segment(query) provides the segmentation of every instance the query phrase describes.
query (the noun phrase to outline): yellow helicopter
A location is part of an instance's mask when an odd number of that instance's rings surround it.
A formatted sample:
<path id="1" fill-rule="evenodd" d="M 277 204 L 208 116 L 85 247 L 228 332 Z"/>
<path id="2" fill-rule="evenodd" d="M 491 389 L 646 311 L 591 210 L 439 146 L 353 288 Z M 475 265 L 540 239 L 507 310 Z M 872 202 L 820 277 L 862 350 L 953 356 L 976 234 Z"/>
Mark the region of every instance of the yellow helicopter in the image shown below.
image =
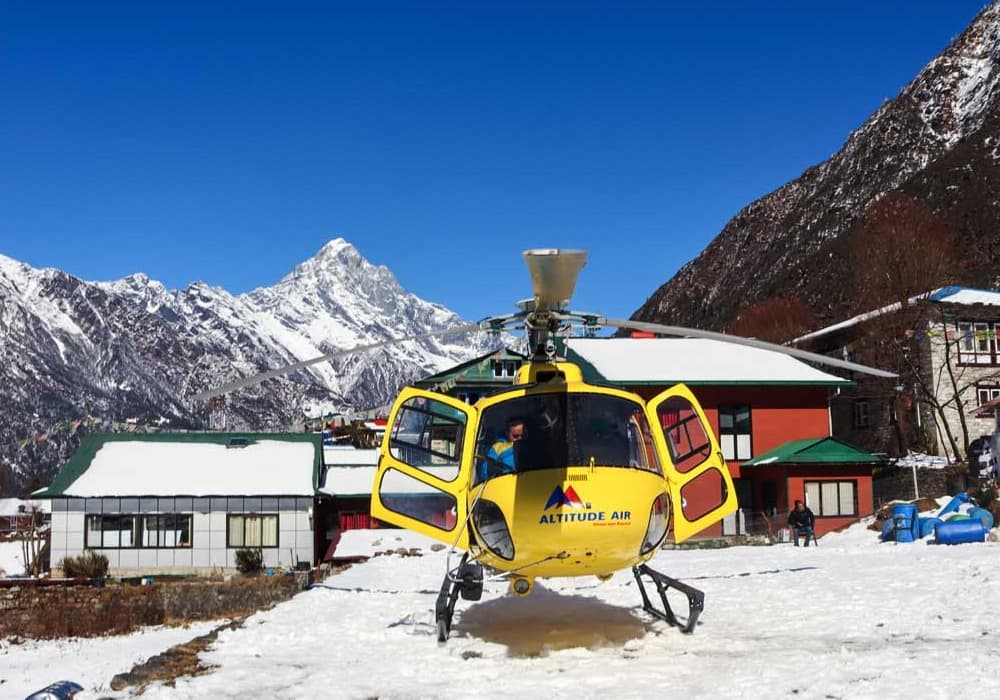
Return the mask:
<path id="1" fill-rule="evenodd" d="M 529 361 L 519 369 L 513 386 L 469 404 L 441 392 L 405 387 L 394 402 L 381 446 L 371 505 L 373 518 L 429 536 L 450 546 L 447 570 L 434 608 L 439 643 L 449 639 L 457 599 L 479 601 L 488 578 L 506 578 L 514 595 L 530 595 L 536 577 L 596 576 L 604 580 L 620 569 L 632 568 L 645 611 L 688 633 L 693 631 L 704 605 L 704 593 L 647 565 L 672 529 L 674 541 L 680 543 L 734 512 L 738 506 L 732 479 L 713 431 L 694 395 L 683 385 L 676 385 L 647 401 L 628 391 L 586 383 L 579 368 L 559 357 L 558 342 L 576 328 L 588 334 L 601 327 L 629 328 L 676 336 L 704 337 L 783 352 L 806 360 L 882 376 L 891 373 L 795 349 L 709 331 L 609 318 L 566 310 L 587 253 L 562 249 L 538 249 L 523 252 L 532 280 L 533 298 L 519 303 L 519 312 L 427 335 L 480 331 L 524 330 L 529 348 Z M 231 384 L 204 395 L 217 394 L 341 355 L 375 346 L 336 352 Z M 687 597 L 687 614 L 675 614 L 666 594 L 672 588 Z M 656 586 L 660 607 L 646 590 L 645 579 Z"/>

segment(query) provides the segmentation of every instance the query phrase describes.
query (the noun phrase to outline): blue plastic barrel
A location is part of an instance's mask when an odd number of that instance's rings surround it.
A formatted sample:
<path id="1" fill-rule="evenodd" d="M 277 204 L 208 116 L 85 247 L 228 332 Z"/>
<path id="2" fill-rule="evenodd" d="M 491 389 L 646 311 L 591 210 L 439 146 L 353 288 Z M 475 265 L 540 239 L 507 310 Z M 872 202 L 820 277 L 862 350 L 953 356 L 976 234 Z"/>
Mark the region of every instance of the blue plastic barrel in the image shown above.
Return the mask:
<path id="1" fill-rule="evenodd" d="M 912 542 L 919 537 L 919 531 L 915 531 L 918 510 L 916 504 L 899 504 L 892 507 L 896 542 Z"/>
<path id="2" fill-rule="evenodd" d="M 984 530 L 991 530 L 994 524 L 994 519 L 992 514 L 989 510 L 979 507 L 975 507 L 968 514 L 971 519 L 979 519 L 983 524 Z"/>
<path id="3" fill-rule="evenodd" d="M 953 497 L 949 503 L 936 514 L 940 517 L 956 510 L 964 503 L 969 502 L 969 495 L 965 492 L 961 492 Z"/>
<path id="4" fill-rule="evenodd" d="M 984 542 L 986 531 L 981 520 L 975 519 L 957 520 L 944 522 L 936 527 L 936 540 L 938 544 L 958 544 L 974 542 Z"/>
<path id="5" fill-rule="evenodd" d="M 891 517 L 883 522 L 880 537 L 881 541 L 887 541 L 895 539 L 894 526 L 894 522 Z"/>
<path id="6" fill-rule="evenodd" d="M 919 537 L 922 538 L 926 537 L 934 533 L 936 526 L 943 522 L 940 518 L 932 517 L 918 518 L 919 532 Z"/>

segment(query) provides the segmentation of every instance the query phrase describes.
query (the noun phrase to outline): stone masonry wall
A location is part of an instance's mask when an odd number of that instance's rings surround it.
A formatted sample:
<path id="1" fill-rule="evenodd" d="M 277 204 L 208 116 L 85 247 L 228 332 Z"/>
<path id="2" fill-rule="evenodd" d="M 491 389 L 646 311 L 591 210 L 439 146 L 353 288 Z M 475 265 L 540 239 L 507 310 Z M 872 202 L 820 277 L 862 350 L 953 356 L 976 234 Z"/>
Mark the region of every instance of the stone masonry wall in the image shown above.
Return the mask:
<path id="1" fill-rule="evenodd" d="M 84 637 L 128 633 L 143 626 L 240 616 L 288 599 L 307 585 L 308 579 L 305 575 L 236 577 L 228 581 L 193 581 L 154 583 L 150 585 L 95 585 L 73 582 L 8 580 L 0 590 L 0 639 L 15 637 L 46 639 L 70 636 Z"/>
<path id="2" fill-rule="evenodd" d="M 920 497 L 938 498 L 944 496 L 953 496 L 969 487 L 971 481 L 966 467 L 962 464 L 942 469 L 916 468 L 917 482 Z M 882 504 L 893 500 L 910 501 L 915 499 L 912 468 L 907 467 L 884 467 L 876 470 L 873 476 L 873 496 L 876 510 Z"/>

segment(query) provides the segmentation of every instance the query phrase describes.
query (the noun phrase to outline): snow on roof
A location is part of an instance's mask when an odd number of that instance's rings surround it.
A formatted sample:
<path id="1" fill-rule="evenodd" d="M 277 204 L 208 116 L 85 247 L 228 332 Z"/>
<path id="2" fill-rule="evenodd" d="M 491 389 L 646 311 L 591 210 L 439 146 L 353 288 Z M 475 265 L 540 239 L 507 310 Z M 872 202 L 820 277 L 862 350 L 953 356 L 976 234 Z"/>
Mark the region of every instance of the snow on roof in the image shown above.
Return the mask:
<path id="1" fill-rule="evenodd" d="M 188 442 L 106 442 L 97 451 L 88 468 L 63 491 L 64 495 L 82 497 L 105 496 L 168 496 L 175 495 L 194 496 L 313 495 L 314 444 L 307 442 L 291 442 L 276 440 L 259 440 L 238 448 L 228 448 L 225 444 Z"/>
<path id="2" fill-rule="evenodd" d="M 337 496 L 367 496 L 372 493 L 377 471 L 377 466 L 337 466 L 327 469 L 324 484 L 317 490 L 325 494 Z M 383 488 L 383 493 L 441 493 L 433 487 L 423 485 L 413 479 L 402 481 L 393 480 Z M 446 481 L 452 480 L 455 476 L 455 467 L 424 467 L 420 470 L 433 474 Z"/>
<path id="3" fill-rule="evenodd" d="M 988 290 L 982 290 L 956 286 L 949 286 L 936 289 L 929 292 L 911 297 L 906 302 L 911 305 L 923 300 L 940 303 L 949 303 L 967 305 L 980 304 L 994 306 L 1000 306 L 1000 292 Z M 901 302 L 896 302 L 873 310 L 866 312 L 799 337 L 791 341 L 792 345 L 839 331 L 880 316 L 900 310 Z"/>
<path id="4" fill-rule="evenodd" d="M 821 371 L 780 352 L 742 346 L 715 340 L 683 338 L 638 339 L 628 338 L 602 339 L 573 338 L 569 345 L 571 349 L 605 378 L 611 382 L 714 384 L 813 384 L 826 385 L 849 384 L 847 380 Z"/>
<path id="5" fill-rule="evenodd" d="M 935 291 L 929 296 L 930 301 L 970 305 L 981 304 L 995 306 L 1000 306 L 1000 292 L 989 290 L 984 290 L 954 286 L 950 286 Z"/>
<path id="6" fill-rule="evenodd" d="M 355 495 L 367 495 L 371 493 L 376 471 L 376 465 L 378 461 L 378 449 L 359 449 L 351 447 L 325 447 L 324 452 L 324 460 L 327 468 L 323 484 L 318 490 L 323 493 L 342 496 Z"/>
<path id="7" fill-rule="evenodd" d="M 20 511 L 19 509 L 22 505 L 28 513 L 35 506 L 39 511 L 47 513 L 51 511 L 50 500 L 44 499 L 25 500 L 13 498 L 0 499 L 0 516 L 4 516 L 17 515 Z"/>
<path id="8" fill-rule="evenodd" d="M 327 466 L 368 466 L 377 464 L 378 458 L 378 449 L 359 449 L 352 446 L 336 446 L 330 447 L 328 446 L 324 448 L 324 461 Z"/>

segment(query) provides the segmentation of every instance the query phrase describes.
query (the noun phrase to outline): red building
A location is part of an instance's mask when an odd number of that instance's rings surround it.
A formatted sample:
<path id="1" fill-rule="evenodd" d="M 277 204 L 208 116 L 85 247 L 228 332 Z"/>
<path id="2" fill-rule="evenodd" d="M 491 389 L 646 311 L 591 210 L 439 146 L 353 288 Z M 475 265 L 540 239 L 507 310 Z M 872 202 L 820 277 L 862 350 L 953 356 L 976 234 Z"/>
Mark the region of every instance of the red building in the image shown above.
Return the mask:
<path id="1" fill-rule="evenodd" d="M 702 535 L 766 534 L 784 526 L 790 505 L 802 498 L 816 515 L 816 535 L 839 528 L 873 512 L 872 469 L 880 461 L 876 457 L 830 438 L 830 396 L 852 381 L 829 374 L 783 354 L 704 339 L 610 339 L 571 339 L 568 359 L 579 364 L 587 381 L 605 383 L 631 390 L 648 399 L 675 384 L 684 382 L 698 398 L 717 437 L 734 479 L 741 510 Z"/>

